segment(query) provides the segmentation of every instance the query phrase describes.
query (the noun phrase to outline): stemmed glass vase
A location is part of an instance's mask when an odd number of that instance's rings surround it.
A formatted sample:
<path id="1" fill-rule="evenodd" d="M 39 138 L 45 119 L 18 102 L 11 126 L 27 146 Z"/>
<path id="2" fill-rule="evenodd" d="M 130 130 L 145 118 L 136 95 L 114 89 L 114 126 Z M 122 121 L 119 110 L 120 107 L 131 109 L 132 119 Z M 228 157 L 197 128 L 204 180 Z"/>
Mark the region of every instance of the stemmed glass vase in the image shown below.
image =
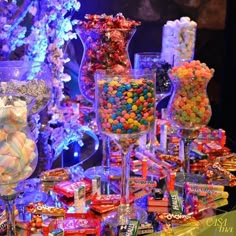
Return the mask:
<path id="1" fill-rule="evenodd" d="M 48 66 L 42 62 L 26 61 L 20 60 L 18 61 L 0 61 L 0 196 L 5 202 L 8 223 L 7 232 L 7 236 L 16 235 L 15 228 L 14 205 L 17 194 L 17 185 L 22 181 L 30 177 L 35 171 L 38 161 L 38 150 L 36 145 L 37 133 L 30 127 L 29 123 L 31 120 L 32 116 L 38 113 L 44 109 L 50 100 L 52 88 L 51 74 Z"/>
<path id="2" fill-rule="evenodd" d="M 212 112 L 209 99 L 207 93 L 207 86 L 214 73 L 214 69 L 209 69 L 206 64 L 196 60 L 188 62 L 184 62 L 180 65 L 176 66 L 169 70 L 169 75 L 172 81 L 174 89 L 167 107 L 167 115 L 171 125 L 177 129 L 177 132 L 180 138 L 180 147 L 182 144 L 184 151 L 183 149 L 182 153 L 180 149 L 180 158 L 182 158 L 184 179 L 185 181 L 190 174 L 189 151 L 191 147 L 191 142 L 198 137 L 199 129 L 207 125 L 211 117 Z"/>
<path id="3" fill-rule="evenodd" d="M 168 71 L 171 67 L 171 65 L 167 62 L 161 58 L 161 53 L 159 52 L 138 52 L 140 53 L 135 53 L 134 58 L 134 69 L 152 70 L 155 72 L 156 78 L 156 109 L 158 110 L 160 104 L 162 100 L 171 95 L 172 91 L 172 84 L 168 74 Z M 153 130 L 150 131 L 147 136 L 147 147 L 152 151 L 154 150 L 156 141 L 156 125 L 155 125 Z M 163 105 L 161 105 L 162 107 L 163 109 Z"/>
<path id="4" fill-rule="evenodd" d="M 131 70 L 124 73 L 118 74 L 117 73 L 97 72 L 95 76 L 96 80 L 96 94 L 95 92 L 96 116 L 97 122 L 100 132 L 105 134 L 113 139 L 118 145 L 121 151 L 122 161 L 121 189 L 121 199 L 117 218 L 118 220 L 117 225 L 128 225 L 130 217 L 142 220 L 145 220 L 146 213 L 141 209 L 136 211 L 134 207 L 130 205 L 129 183 L 130 175 L 130 153 L 134 145 L 142 135 L 147 133 L 153 128 L 155 121 L 155 77 L 154 73 L 141 70 Z"/>
<path id="5" fill-rule="evenodd" d="M 121 73 L 131 69 L 131 64 L 128 51 L 128 47 L 131 40 L 136 31 L 137 22 L 124 18 L 123 14 L 118 14 L 115 16 L 107 16 L 105 14 L 101 15 L 91 16 L 87 15 L 86 21 L 82 21 L 76 30 L 79 37 L 83 45 L 83 54 L 80 66 L 78 78 L 78 82 L 81 93 L 93 107 L 95 99 L 95 81 L 94 76 L 97 70 L 114 71 Z M 102 141 L 103 149 L 103 157 L 102 164 L 99 166 L 91 167 L 85 171 L 85 175 L 90 178 L 99 175 L 103 181 L 107 182 L 109 175 L 121 175 L 120 167 L 110 165 L 110 146 L 111 142 L 110 138 L 104 134 L 100 135 Z"/>
<path id="6" fill-rule="evenodd" d="M 0 197 L 5 203 L 7 219 L 7 235 L 10 236 L 16 235 L 15 223 L 14 206 L 15 206 L 14 202 L 17 196 L 16 188 L 19 182 L 28 178 L 32 174 L 36 167 L 38 161 L 37 148 L 35 142 L 32 138 L 31 133 L 27 126 L 27 118 L 28 110 L 32 104 L 29 100 L 33 101 L 32 97 L 17 95 L 1 95 L 0 96 L 0 171 Z"/>

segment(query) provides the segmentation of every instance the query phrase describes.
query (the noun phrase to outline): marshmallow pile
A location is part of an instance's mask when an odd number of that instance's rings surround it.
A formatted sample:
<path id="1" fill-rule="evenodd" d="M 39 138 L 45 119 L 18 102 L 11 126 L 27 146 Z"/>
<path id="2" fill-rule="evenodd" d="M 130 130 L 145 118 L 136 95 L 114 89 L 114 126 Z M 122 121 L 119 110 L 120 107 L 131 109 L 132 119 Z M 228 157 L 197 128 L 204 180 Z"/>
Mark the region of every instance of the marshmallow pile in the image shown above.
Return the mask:
<path id="1" fill-rule="evenodd" d="M 6 191 L 9 191 L 11 185 L 18 184 L 16 183 L 20 181 L 25 179 L 31 175 L 37 163 L 36 145 L 34 141 L 28 137 L 25 128 L 27 125 L 27 106 L 26 102 L 19 99 L 13 99 L 9 102 L 8 96 L 0 97 L 0 188 L 1 194 Z M 9 185 L 9 189 L 7 190 L 7 185 Z"/>
<path id="2" fill-rule="evenodd" d="M 193 59 L 194 57 L 195 44 L 197 24 L 195 21 L 191 21 L 189 17 L 181 17 L 181 18 L 174 21 L 167 21 L 165 25 L 163 26 L 162 39 L 162 51 L 161 56 L 163 60 L 174 66 L 179 65 L 184 61 L 189 61 Z"/>

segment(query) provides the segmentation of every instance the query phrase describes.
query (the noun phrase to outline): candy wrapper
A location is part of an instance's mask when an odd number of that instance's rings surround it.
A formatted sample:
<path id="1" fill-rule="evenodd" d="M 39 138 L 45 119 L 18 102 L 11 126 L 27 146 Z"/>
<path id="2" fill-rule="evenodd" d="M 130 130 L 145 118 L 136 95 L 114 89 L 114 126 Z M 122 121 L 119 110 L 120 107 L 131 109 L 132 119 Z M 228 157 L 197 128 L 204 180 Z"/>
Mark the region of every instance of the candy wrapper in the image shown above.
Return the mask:
<path id="1" fill-rule="evenodd" d="M 53 206 L 49 206 L 42 203 L 43 202 L 40 202 L 36 203 L 30 203 L 27 207 L 26 205 L 26 210 L 31 213 L 34 214 L 39 215 L 43 215 L 59 217 L 64 217 L 65 213 L 65 210 L 66 209 Z"/>
<path id="2" fill-rule="evenodd" d="M 67 168 L 56 168 L 54 169 L 45 171 L 41 173 L 39 177 L 40 177 L 41 181 L 48 181 L 59 182 L 67 180 L 71 179 L 70 178 L 70 174 Z"/>
<path id="3" fill-rule="evenodd" d="M 63 195 L 69 198 L 74 196 L 74 193 L 75 189 L 82 185 L 85 185 L 85 189 L 86 193 L 91 192 L 92 190 L 92 185 L 91 180 L 85 178 L 80 181 L 76 182 L 68 181 L 63 181 L 55 185 L 54 184 L 53 191 L 58 194 Z"/>
<path id="4" fill-rule="evenodd" d="M 97 236 L 100 236 L 101 228 L 101 221 L 98 219 L 67 219 L 63 220 L 58 220 L 57 223 L 57 227 L 62 229 L 64 230 L 64 234 L 65 236 L 70 235 L 86 235 L 93 234 Z"/>

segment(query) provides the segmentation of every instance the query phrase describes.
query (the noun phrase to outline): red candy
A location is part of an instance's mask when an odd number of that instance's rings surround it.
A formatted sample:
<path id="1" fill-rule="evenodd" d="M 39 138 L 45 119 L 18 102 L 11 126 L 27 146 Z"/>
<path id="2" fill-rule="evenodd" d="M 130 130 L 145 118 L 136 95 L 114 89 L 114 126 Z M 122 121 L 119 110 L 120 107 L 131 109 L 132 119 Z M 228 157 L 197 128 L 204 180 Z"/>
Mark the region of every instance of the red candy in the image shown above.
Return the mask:
<path id="1" fill-rule="evenodd" d="M 88 101 L 94 102 L 95 88 L 94 74 L 96 70 L 111 70 L 118 73 L 123 72 L 131 68 L 131 64 L 129 58 L 127 50 L 127 46 L 129 41 L 134 33 L 133 29 L 140 24 L 140 22 L 128 19 L 127 19 L 120 13 L 115 16 L 108 15 L 104 14 L 100 15 L 96 15 L 86 14 L 85 17 L 86 21 L 79 21 L 77 32 L 84 46 L 84 53 L 83 58 L 81 64 L 79 78 L 79 83 L 81 92 L 85 97 Z"/>

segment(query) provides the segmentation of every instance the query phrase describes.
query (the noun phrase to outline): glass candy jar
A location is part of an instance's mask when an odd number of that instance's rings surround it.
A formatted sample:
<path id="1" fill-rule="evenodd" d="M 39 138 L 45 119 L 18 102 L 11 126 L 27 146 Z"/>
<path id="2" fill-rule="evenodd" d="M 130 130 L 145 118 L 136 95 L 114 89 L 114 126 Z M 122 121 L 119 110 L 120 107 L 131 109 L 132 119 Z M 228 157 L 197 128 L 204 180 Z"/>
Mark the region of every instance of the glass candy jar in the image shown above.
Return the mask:
<path id="1" fill-rule="evenodd" d="M 77 29 L 77 33 L 83 45 L 84 49 L 79 72 L 78 82 L 81 94 L 90 102 L 93 104 L 95 99 L 95 82 L 94 75 L 97 70 L 107 70 L 119 73 L 124 72 L 132 68 L 128 52 L 128 48 L 130 41 L 136 30 L 136 26 L 140 24 L 132 20 L 125 19 L 122 14 L 118 14 L 115 16 L 108 16 L 104 15 L 86 15 L 87 21 L 81 21 L 79 26 Z"/>
<path id="2" fill-rule="evenodd" d="M 207 86 L 214 73 L 214 69 L 209 69 L 206 64 L 196 60 L 188 62 L 183 62 L 181 65 L 173 67 L 169 71 L 169 75 L 171 79 L 173 86 L 173 91 L 169 102 L 167 108 L 167 115 L 172 127 L 176 128 L 177 133 L 180 138 L 179 158 L 182 162 L 182 168 L 184 175 L 184 181 L 187 181 L 187 175 L 191 176 L 190 175 L 190 161 L 189 154 L 191 146 L 192 141 L 198 137 L 199 131 L 200 128 L 206 126 L 210 120 L 212 113 L 210 102 L 207 93 Z"/>
<path id="3" fill-rule="evenodd" d="M 207 86 L 214 73 L 214 70 L 207 67 L 205 63 L 200 63 L 200 61 L 191 61 L 189 62 L 185 62 L 180 66 L 173 67 L 169 72 L 170 77 L 174 88 L 167 109 L 168 116 L 171 122 L 176 128 L 189 129 L 198 129 L 203 126 L 207 125 L 211 117 L 211 108 L 209 100 L 207 93 Z"/>
<path id="4" fill-rule="evenodd" d="M 35 142 L 32 138 L 30 131 L 27 124 L 27 118 L 28 110 L 33 103 L 33 98 L 28 96 L 0 94 L 0 99 L 0 198 L 5 202 L 7 221 L 7 235 L 11 236 L 16 235 L 15 226 L 14 205 L 14 201 L 17 195 L 17 190 L 15 189 L 20 181 L 24 180 L 31 176 L 35 169 L 38 161 L 37 148 Z"/>

